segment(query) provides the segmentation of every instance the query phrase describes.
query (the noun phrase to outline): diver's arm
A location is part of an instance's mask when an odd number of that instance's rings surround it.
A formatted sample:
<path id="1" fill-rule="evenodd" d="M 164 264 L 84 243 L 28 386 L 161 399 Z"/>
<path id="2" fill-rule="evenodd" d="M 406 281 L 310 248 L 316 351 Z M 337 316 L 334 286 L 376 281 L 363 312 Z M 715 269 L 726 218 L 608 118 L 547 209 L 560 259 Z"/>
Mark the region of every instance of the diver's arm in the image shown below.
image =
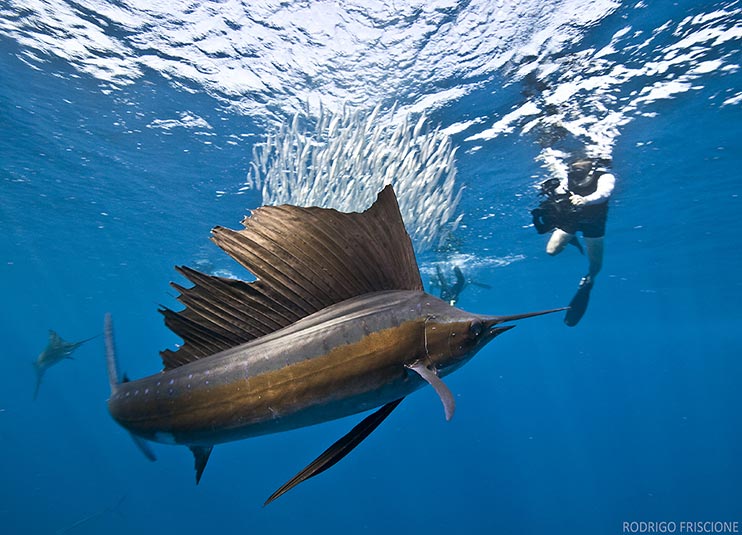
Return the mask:
<path id="1" fill-rule="evenodd" d="M 589 205 L 596 204 L 607 201 L 614 189 L 615 183 L 615 178 L 613 174 L 609 173 L 605 173 L 598 178 L 597 187 L 596 191 L 593 193 L 584 197 L 585 205 Z"/>
<path id="2" fill-rule="evenodd" d="M 568 184 L 568 179 L 569 178 L 565 177 L 560 180 L 560 183 L 558 187 L 554 190 L 555 192 L 556 193 L 561 195 L 569 193 Z"/>
<path id="3" fill-rule="evenodd" d="M 606 202 L 612 193 L 615 185 L 615 176 L 609 173 L 599 176 L 596 191 L 591 194 L 586 196 L 573 195 L 569 198 L 571 203 L 576 206 L 583 206 L 597 204 L 604 202 Z"/>

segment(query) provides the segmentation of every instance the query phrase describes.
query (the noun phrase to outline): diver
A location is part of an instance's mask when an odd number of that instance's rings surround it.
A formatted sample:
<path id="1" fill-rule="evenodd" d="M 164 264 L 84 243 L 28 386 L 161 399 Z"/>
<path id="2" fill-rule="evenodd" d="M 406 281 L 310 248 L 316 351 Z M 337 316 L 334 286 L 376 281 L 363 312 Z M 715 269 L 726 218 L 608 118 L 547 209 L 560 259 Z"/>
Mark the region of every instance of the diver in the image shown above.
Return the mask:
<path id="1" fill-rule="evenodd" d="M 437 280 L 432 282 L 432 286 L 436 286 L 440 288 L 440 298 L 448 303 L 452 306 L 456 305 L 461 293 L 468 283 L 486 289 L 492 288 L 488 285 L 470 280 L 468 282 L 458 265 L 453 267 L 455 282 L 451 285 L 441 271 L 440 265 L 436 265 L 436 272 Z"/>
<path id="2" fill-rule="evenodd" d="M 610 159 L 579 158 L 569 165 L 567 177 L 557 184 L 555 179 L 550 179 L 542 184 L 542 195 L 548 197 L 538 208 L 532 211 L 535 226 L 540 233 L 554 229 L 546 247 L 546 252 L 552 256 L 558 254 L 570 243 L 578 245 L 576 232 L 582 232 L 585 243 L 588 262 L 588 272 L 581 280 L 565 317 L 565 323 L 569 326 L 575 326 L 584 315 L 595 278 L 602 268 L 604 248 L 604 238 L 608 209 L 608 202 L 615 185 L 615 177 L 610 171 Z"/>
<path id="3" fill-rule="evenodd" d="M 466 285 L 466 280 L 462 272 L 458 266 L 454 266 L 453 270 L 454 270 L 455 281 L 453 285 L 449 285 L 449 281 L 443 276 L 440 266 L 436 264 L 436 269 L 437 281 L 440 288 L 440 298 L 454 307 L 459 298 L 461 293 Z"/>

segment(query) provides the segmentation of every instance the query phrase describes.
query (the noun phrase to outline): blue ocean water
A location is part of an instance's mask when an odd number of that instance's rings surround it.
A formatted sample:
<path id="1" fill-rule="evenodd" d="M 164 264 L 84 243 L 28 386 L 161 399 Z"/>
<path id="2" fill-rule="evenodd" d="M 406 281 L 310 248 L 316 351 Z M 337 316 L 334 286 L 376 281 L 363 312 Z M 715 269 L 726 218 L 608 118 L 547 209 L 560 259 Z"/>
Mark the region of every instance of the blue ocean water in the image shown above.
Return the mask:
<path id="1" fill-rule="evenodd" d="M 628 521 L 697 521 L 742 521 L 740 312 L 742 112 L 742 2 L 523 1 L 505 7 L 493 2 L 300 3 L 174 3 L 158 10 L 144 3 L 68 2 L 0 2 L 0 293 L 2 300 L 0 379 L 0 529 L 4 533 L 235 533 L 511 533 L 620 534 Z M 432 388 L 411 395 L 377 431 L 337 466 L 262 509 L 266 496 L 359 421 L 358 417 L 217 447 L 199 486 L 193 484 L 193 462 L 188 449 L 155 444 L 159 461 L 149 464 L 107 413 L 108 385 L 100 336 L 48 371 L 35 402 L 33 361 L 46 345 L 49 328 L 71 341 L 101 334 L 104 312 L 114 315 L 121 365 L 133 379 L 160 371 L 159 351 L 179 341 L 163 325 L 157 306 L 176 306 L 173 266 L 206 263 L 216 270 L 238 270 L 207 238 L 213 225 L 236 228 L 243 215 L 263 203 L 259 190 L 243 189 L 254 147 L 297 112 L 322 101 L 327 108 L 398 106 L 449 132 L 457 151 L 457 183 L 465 187 L 458 210 L 464 216 L 446 248 L 419 252 L 426 283 L 435 262 L 461 265 L 469 277 L 490 287 L 467 286 L 458 306 L 477 313 L 509 314 L 566 305 L 587 265 L 574 248 L 551 259 L 527 212 L 537 204 L 535 184 L 558 171 L 558 163 L 583 147 L 612 158 L 617 184 L 609 214 L 605 262 L 583 322 L 568 329 L 557 315 L 530 319 L 493 342 L 446 382 L 457 398 L 457 415 L 447 423 Z"/>

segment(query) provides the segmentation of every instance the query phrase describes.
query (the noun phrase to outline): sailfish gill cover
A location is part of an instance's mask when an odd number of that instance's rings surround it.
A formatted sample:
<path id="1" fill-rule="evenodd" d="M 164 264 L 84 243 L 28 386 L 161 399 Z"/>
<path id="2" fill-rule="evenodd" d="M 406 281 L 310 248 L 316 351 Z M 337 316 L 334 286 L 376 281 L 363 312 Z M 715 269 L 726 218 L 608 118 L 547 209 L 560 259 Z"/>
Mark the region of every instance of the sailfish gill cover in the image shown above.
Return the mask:
<path id="1" fill-rule="evenodd" d="M 0 417 L 4 484 L 0 488 L 0 529 L 3 533 L 196 532 L 214 530 L 262 532 L 519 533 L 623 533 L 642 522 L 727 522 L 739 521 L 740 365 L 740 211 L 742 4 L 738 0 L 661 2 L 604 0 L 277 2 L 191 2 L 8 0 L 0 4 L 0 222 L 0 289 L 3 299 Z M 563 177 L 572 158 L 610 158 L 616 180 L 607 221 L 603 268 L 593 286 L 588 312 L 574 329 L 555 321 L 526 321 L 449 379 L 459 411 L 449 424 L 442 420 L 432 388 L 413 396 L 334 471 L 263 510 L 264 488 L 296 471 L 285 460 L 326 446 L 328 436 L 341 436 L 353 422 L 343 420 L 222 447 L 201 486 L 193 486 L 190 454 L 183 449 L 149 465 L 106 413 L 102 336 L 77 348 L 73 356 L 47 368 L 36 400 L 34 362 L 47 346 L 49 329 L 71 344 L 99 335 L 106 310 L 116 319 L 119 358 L 128 377 L 151 374 L 155 352 L 184 342 L 163 326 L 156 307 L 179 308 L 167 285 L 177 264 L 225 278 L 248 276 L 206 240 L 212 226 L 236 221 L 261 205 L 285 203 L 364 210 L 384 184 L 393 183 L 427 290 L 437 296 L 464 276 L 457 306 L 473 312 L 518 312 L 568 304 L 588 263 L 572 246 L 553 259 L 544 253 L 545 239 L 529 225 L 542 180 Z"/>

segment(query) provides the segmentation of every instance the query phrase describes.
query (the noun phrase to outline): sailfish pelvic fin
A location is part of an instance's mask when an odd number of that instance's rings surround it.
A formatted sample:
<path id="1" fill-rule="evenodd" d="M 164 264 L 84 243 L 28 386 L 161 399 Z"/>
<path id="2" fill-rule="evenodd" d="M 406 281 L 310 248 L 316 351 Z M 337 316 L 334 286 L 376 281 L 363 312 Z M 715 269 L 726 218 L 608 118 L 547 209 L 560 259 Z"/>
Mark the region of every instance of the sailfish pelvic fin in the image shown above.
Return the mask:
<path id="1" fill-rule="evenodd" d="M 194 456 L 194 464 L 196 472 L 196 484 L 198 485 L 211 453 L 213 449 L 213 446 L 188 446 Z"/>
<path id="2" fill-rule="evenodd" d="M 404 397 L 383 406 L 363 420 L 350 431 L 326 450 L 306 467 L 272 494 L 265 502 L 264 507 L 302 482 L 313 477 L 330 468 L 348 454 L 378 427 L 400 403 Z"/>

